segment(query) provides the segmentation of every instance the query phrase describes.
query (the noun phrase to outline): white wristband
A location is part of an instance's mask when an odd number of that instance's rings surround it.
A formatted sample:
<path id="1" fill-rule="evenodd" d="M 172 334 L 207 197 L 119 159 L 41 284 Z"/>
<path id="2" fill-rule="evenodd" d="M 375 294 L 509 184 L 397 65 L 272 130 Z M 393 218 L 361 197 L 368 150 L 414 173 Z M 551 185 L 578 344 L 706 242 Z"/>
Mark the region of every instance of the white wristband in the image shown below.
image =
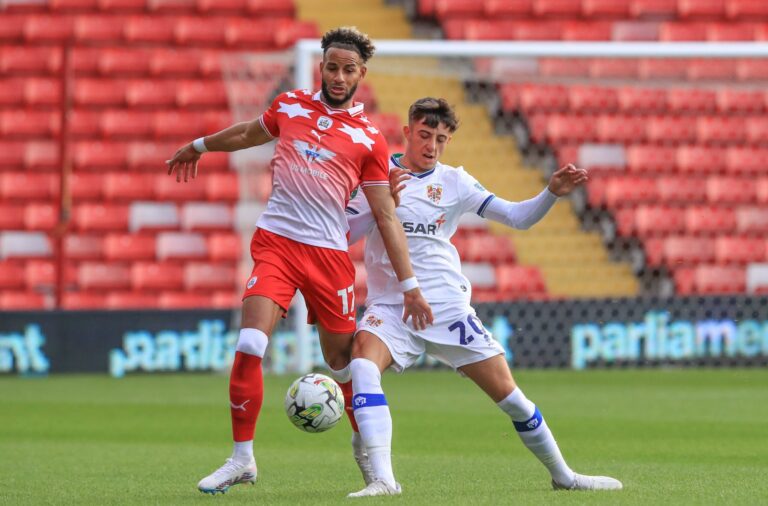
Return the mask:
<path id="1" fill-rule="evenodd" d="M 419 285 L 416 276 L 411 277 L 399 282 L 400 292 L 406 292 L 418 287 Z"/>
<path id="2" fill-rule="evenodd" d="M 209 152 L 206 146 L 204 141 L 204 137 L 200 137 L 192 142 L 192 145 L 195 150 L 199 153 Z"/>

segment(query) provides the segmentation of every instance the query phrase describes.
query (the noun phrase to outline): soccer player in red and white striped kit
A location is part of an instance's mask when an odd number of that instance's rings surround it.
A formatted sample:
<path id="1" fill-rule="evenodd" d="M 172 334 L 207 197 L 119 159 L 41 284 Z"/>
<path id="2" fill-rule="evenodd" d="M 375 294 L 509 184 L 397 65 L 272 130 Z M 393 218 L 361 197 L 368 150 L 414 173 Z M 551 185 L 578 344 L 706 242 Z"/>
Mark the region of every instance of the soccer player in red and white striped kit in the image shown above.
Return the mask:
<path id="1" fill-rule="evenodd" d="M 284 316 L 297 289 L 306 297 L 310 323 L 317 323 L 321 347 L 332 376 L 340 383 L 351 415 L 351 380 L 349 365 L 353 334 L 355 330 L 354 269 L 348 254 L 348 226 L 344 209 L 353 190 L 360 185 L 370 205 L 403 294 L 404 320 L 411 318 L 415 328 L 424 328 L 433 321 L 430 307 L 422 295 L 412 269 L 405 236 L 396 215 L 388 177 L 388 147 L 384 137 L 365 116 L 363 104 L 352 101 L 358 84 L 366 73 L 366 63 L 375 49 L 368 37 L 353 28 L 345 27 L 327 31 L 322 40 L 321 91 L 295 90 L 278 95 L 267 111 L 251 122 L 240 123 L 181 147 L 168 162 L 168 173 L 186 181 L 196 176 L 198 160 L 205 151 L 237 151 L 278 139 L 271 165 L 274 175 L 271 195 L 258 223 L 250 246 L 254 267 L 244 289 L 241 327 L 229 385 L 234 451 L 225 464 L 197 484 L 200 491 L 208 493 L 224 492 L 235 483 L 255 483 L 257 472 L 253 451 L 254 432 L 263 397 L 262 359 L 275 325 Z M 360 437 L 353 433 L 353 447 L 356 459 L 362 470 L 368 465 Z M 349 417 L 355 431 L 354 415 Z"/>

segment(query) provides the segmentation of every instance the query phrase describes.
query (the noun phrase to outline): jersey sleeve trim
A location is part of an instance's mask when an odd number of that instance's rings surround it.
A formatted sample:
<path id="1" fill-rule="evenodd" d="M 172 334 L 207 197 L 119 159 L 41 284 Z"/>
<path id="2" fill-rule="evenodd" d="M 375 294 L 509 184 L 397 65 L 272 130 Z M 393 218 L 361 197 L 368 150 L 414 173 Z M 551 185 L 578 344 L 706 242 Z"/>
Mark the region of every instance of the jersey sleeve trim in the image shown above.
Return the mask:
<path id="1" fill-rule="evenodd" d="M 258 119 L 259 122 L 265 132 L 269 137 L 274 139 L 276 136 L 269 129 L 266 125 L 263 119 L 263 115 L 260 115 Z"/>
<path id="2" fill-rule="evenodd" d="M 491 201 L 495 198 L 495 194 L 491 194 L 485 199 L 477 211 L 477 213 L 480 217 L 484 217 L 484 213 Z"/>
<path id="3" fill-rule="evenodd" d="M 361 187 L 376 186 L 389 186 L 389 181 L 365 181 L 360 184 Z"/>
<path id="4" fill-rule="evenodd" d="M 347 214 L 358 215 L 361 213 L 359 211 L 355 209 L 350 207 L 346 207 L 345 211 Z"/>

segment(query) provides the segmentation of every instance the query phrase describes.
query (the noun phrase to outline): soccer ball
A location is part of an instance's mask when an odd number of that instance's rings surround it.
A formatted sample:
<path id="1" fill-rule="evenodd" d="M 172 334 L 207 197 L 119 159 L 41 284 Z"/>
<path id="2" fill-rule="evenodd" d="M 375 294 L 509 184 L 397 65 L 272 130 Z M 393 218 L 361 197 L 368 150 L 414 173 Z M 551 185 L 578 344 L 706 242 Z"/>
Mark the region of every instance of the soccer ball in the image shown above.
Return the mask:
<path id="1" fill-rule="evenodd" d="M 327 431 L 337 424 L 344 414 L 344 398 L 340 387 L 334 380 L 327 376 L 320 374 L 312 373 L 303 376 L 294 381 L 286 394 L 285 403 L 286 414 L 293 425 L 303 431 L 312 433 Z"/>

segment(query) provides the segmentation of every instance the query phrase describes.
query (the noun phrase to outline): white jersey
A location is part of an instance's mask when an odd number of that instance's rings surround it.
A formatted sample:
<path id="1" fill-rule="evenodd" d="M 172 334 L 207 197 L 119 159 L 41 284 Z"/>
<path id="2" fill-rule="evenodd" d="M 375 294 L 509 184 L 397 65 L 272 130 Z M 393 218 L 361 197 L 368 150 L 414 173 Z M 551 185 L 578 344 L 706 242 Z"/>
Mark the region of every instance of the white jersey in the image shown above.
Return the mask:
<path id="1" fill-rule="evenodd" d="M 460 218 L 465 213 L 476 213 L 482 217 L 488 205 L 496 197 L 461 167 L 455 168 L 438 162 L 435 168 L 420 174 L 413 174 L 401 194 L 401 203 L 396 212 L 407 237 L 412 266 L 425 299 L 431 303 L 446 302 L 469 302 L 471 295 L 471 286 L 468 280 L 461 272 L 460 256 L 450 240 L 457 230 Z M 401 304 L 403 299 L 399 284 L 385 249 L 382 237 L 374 225 L 368 230 L 365 251 L 365 262 L 367 273 L 368 295 L 365 305 L 382 304 Z M 362 192 L 358 193 L 347 206 L 347 213 L 355 218 L 363 218 L 372 212 Z M 400 155 L 390 157 L 390 168 L 402 168 L 398 162 Z"/>

